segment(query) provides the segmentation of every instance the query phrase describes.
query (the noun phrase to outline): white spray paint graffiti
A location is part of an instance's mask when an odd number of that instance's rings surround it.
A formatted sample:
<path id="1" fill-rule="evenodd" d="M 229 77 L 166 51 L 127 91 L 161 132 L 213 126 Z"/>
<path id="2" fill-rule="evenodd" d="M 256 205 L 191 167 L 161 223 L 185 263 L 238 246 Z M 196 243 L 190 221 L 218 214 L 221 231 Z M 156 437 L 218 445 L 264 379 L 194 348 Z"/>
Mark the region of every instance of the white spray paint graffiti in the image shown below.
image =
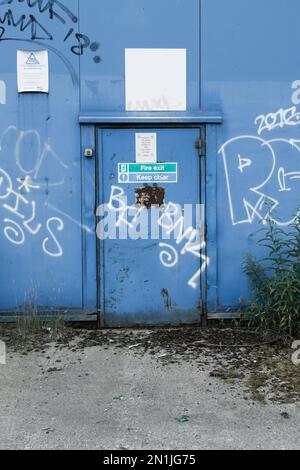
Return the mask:
<path id="1" fill-rule="evenodd" d="M 57 154 L 53 149 L 49 142 L 46 142 L 42 144 L 40 135 L 38 131 L 34 129 L 24 131 L 24 130 L 19 131 L 15 126 L 10 126 L 5 133 L 2 138 L 9 132 L 14 132 L 16 140 L 15 147 L 15 156 L 16 164 L 22 174 L 29 175 L 34 179 L 38 178 L 42 165 L 47 158 L 51 158 L 57 161 L 62 168 L 68 169 L 68 166 L 61 160 Z M 22 151 L 22 148 L 26 145 L 27 141 L 31 143 L 31 148 L 35 149 L 34 162 L 31 168 L 25 168 L 25 165 L 23 161 L 27 157 L 28 157 L 27 153 Z"/>
<path id="2" fill-rule="evenodd" d="M 282 108 L 275 113 L 270 113 L 266 115 L 259 115 L 256 119 L 254 123 L 258 125 L 258 135 L 260 135 L 265 131 L 271 131 L 277 128 L 282 128 L 286 126 L 300 126 L 300 114 L 297 110 L 296 106 L 292 107 L 287 109 L 282 109 Z"/>
<path id="3" fill-rule="evenodd" d="M 184 241 L 184 245 L 180 253 L 183 256 L 189 253 L 198 258 L 202 261 L 201 267 L 191 278 L 188 282 L 188 285 L 192 288 L 196 289 L 202 274 L 204 273 L 208 266 L 210 261 L 204 252 L 206 248 L 206 244 L 203 240 L 203 233 L 198 229 L 194 229 L 192 226 L 185 229 L 184 222 L 185 224 L 184 217 L 181 215 L 179 206 L 173 203 L 169 203 L 163 212 L 161 217 L 158 222 L 161 227 L 165 230 L 168 235 L 177 231 L 176 236 L 176 243 L 178 247 Z M 163 265 L 168 268 L 173 268 L 179 263 L 179 252 L 170 244 L 161 243 L 160 246 L 162 250 L 160 254 L 160 260 Z"/>
<path id="4" fill-rule="evenodd" d="M 116 227 L 120 227 L 123 224 L 128 227 L 132 229 L 136 223 L 141 213 L 146 210 L 145 207 L 128 206 L 126 202 L 125 192 L 123 188 L 113 186 L 111 192 L 110 200 L 108 204 L 108 210 L 118 213 L 118 217 L 116 223 Z M 132 215 L 132 219 L 129 223 L 128 219 L 128 215 Z M 115 201 L 118 205 L 116 206 L 114 205 Z"/>
<path id="5" fill-rule="evenodd" d="M 162 211 L 166 206 L 152 206 L 150 210 L 138 202 L 136 205 L 128 205 L 126 194 L 123 188 L 118 186 L 112 186 L 108 204 L 102 204 L 97 209 L 96 216 L 102 218 L 97 225 L 97 235 L 100 240 L 111 239 L 117 239 L 117 229 L 119 229 L 119 234 L 125 239 L 144 239 L 159 240 L 160 238 L 169 240 L 170 236 L 164 229 L 160 237 L 160 228 L 159 221 Z M 184 225 L 189 227 L 192 223 L 193 215 L 195 212 L 197 226 L 203 229 L 203 221 L 204 209 L 201 204 L 186 204 L 178 210 L 177 218 L 180 217 L 180 212 L 184 213 Z M 178 223 L 175 229 L 179 229 Z"/>
<path id="6" fill-rule="evenodd" d="M 21 185 L 18 188 L 19 191 L 22 191 L 23 189 L 27 192 L 25 193 L 30 193 L 31 191 L 31 189 L 40 189 L 40 186 L 36 184 L 32 184 L 34 183 L 32 182 L 30 176 L 26 176 L 24 180 L 20 179 L 22 178 L 17 178 L 17 182 Z"/>
<path id="7" fill-rule="evenodd" d="M 58 163 L 61 168 L 68 170 L 68 166 L 61 160 L 49 142 L 42 143 L 40 135 L 38 131 L 34 129 L 26 130 L 18 130 L 17 126 L 11 125 L 2 133 L 0 140 L 0 151 L 3 151 L 4 142 L 7 140 L 11 141 L 13 144 L 12 152 L 14 156 L 16 165 L 22 175 L 30 176 L 32 180 L 38 179 L 43 165 L 49 159 L 51 159 Z M 46 183 L 50 186 L 58 186 L 64 184 L 64 179 L 60 179 L 59 181 L 55 181 L 51 183 Z M 28 165 L 29 155 L 31 160 L 29 169 L 25 167 L 26 160 Z M 27 149 L 26 146 L 30 146 Z"/>
<path id="8" fill-rule="evenodd" d="M 163 242 L 159 243 L 160 253 L 159 258 L 162 265 L 166 268 L 170 269 L 176 267 L 180 260 L 180 256 L 190 254 L 201 260 L 201 266 L 188 282 L 189 286 L 196 289 L 202 274 L 207 268 L 209 264 L 209 258 L 205 255 L 206 245 L 204 241 L 203 224 L 199 222 L 199 228 L 196 229 L 191 226 L 187 226 L 187 220 L 192 217 L 191 205 L 185 205 L 183 210 L 178 204 L 170 203 L 166 206 L 160 208 L 156 207 L 148 209 L 144 207 L 128 205 L 126 195 L 123 188 L 116 186 L 112 186 L 109 203 L 99 206 L 97 210 L 97 216 L 104 218 L 97 224 L 97 234 L 99 239 L 104 240 L 108 238 L 113 240 L 118 239 L 117 228 L 121 229 L 126 228 L 126 233 L 121 230 L 119 233 L 119 239 L 128 239 L 127 234 L 132 239 L 149 239 L 149 215 L 151 220 L 151 239 L 159 240 L 157 239 L 169 240 L 173 234 L 177 247 L 176 248 L 169 243 Z M 188 217 L 182 215 L 182 211 L 188 212 Z M 183 243 L 181 250 L 178 247 Z M 139 231 L 135 228 L 139 225 Z M 160 228 L 162 233 L 160 238 Z M 200 217 L 203 217 L 202 211 Z"/>
<path id="9" fill-rule="evenodd" d="M 167 268 L 173 268 L 177 265 L 179 261 L 179 257 L 178 252 L 172 245 L 164 243 L 160 243 L 159 245 L 162 250 L 160 253 L 160 261 L 163 266 Z"/>
<path id="10" fill-rule="evenodd" d="M 300 125 L 300 114 L 295 106 L 275 112 L 258 116 L 255 121 L 258 126 L 258 135 L 243 135 L 230 139 L 220 148 L 219 153 L 223 159 L 229 204 L 232 225 L 253 224 L 257 219 L 265 223 L 269 220 L 281 226 L 287 226 L 294 222 L 297 215 L 297 207 L 291 203 L 291 198 L 294 194 L 299 192 L 298 180 L 300 179 L 300 140 L 293 138 L 264 138 L 260 135 L 270 133 L 277 129 L 286 129 Z M 293 83 L 292 88 L 297 90 L 292 96 L 292 103 L 296 105 L 300 103 L 300 80 Z"/>
<path id="11" fill-rule="evenodd" d="M 91 228 L 83 224 L 82 224 L 72 217 L 65 212 L 52 205 L 53 204 L 46 203 L 45 206 L 51 209 L 55 212 L 59 214 L 65 218 L 71 221 L 71 222 L 79 227 L 85 232 L 89 234 L 93 234 L 95 232 Z"/>
<path id="12" fill-rule="evenodd" d="M 3 168 L 0 168 L 0 206 L 6 214 L 3 219 L 5 226 L 3 230 L 4 235 L 8 241 L 14 245 L 22 245 L 26 242 L 28 234 L 34 237 L 41 234 L 44 229 L 46 232 L 41 242 L 41 247 L 44 253 L 48 256 L 56 258 L 63 256 L 63 250 L 61 244 L 58 240 L 57 233 L 63 231 L 64 227 L 64 223 L 63 219 L 56 217 L 48 217 L 43 224 L 39 222 L 37 203 L 33 195 L 34 191 L 36 194 L 44 185 L 48 187 L 64 184 L 64 180 L 48 182 L 38 182 L 36 181 L 40 174 L 42 168 L 47 159 L 51 159 L 57 162 L 62 169 L 68 169 L 68 166 L 62 161 L 49 143 L 50 142 L 42 143 L 40 135 L 38 131 L 34 129 L 28 130 L 18 130 L 16 126 L 10 125 L 2 135 L 0 139 L 0 151 L 4 152 L 5 146 L 9 142 L 9 150 L 14 155 L 16 166 L 22 176 L 14 178 Z M 26 146 L 30 145 L 30 153 Z"/>
<path id="13" fill-rule="evenodd" d="M 17 190 L 13 190 L 13 182 L 11 177 L 0 167 L 0 199 L 4 210 L 10 214 L 10 217 L 5 217 L 4 220 L 5 225 L 4 230 L 4 235 L 9 242 L 16 245 L 21 245 L 25 243 L 26 239 L 26 230 L 30 235 L 35 236 L 39 234 L 42 228 L 42 224 L 37 222 L 36 211 L 36 202 L 22 195 L 19 191 L 24 189 L 27 194 L 31 195 L 31 190 L 38 190 L 39 186 L 33 183 L 30 177 L 27 176 L 24 180 L 17 178 L 17 181 L 20 185 Z M 53 221 L 57 222 L 57 228 L 60 232 L 64 228 L 64 224 L 62 220 L 57 218 L 49 218 L 46 223 L 46 229 L 50 236 L 45 238 L 42 244 L 43 252 L 49 256 L 54 257 L 62 256 L 63 251 L 51 227 Z M 50 240 L 52 240 L 55 249 L 47 249 Z"/>
<path id="14" fill-rule="evenodd" d="M 43 242 L 43 249 L 46 254 L 53 257 L 60 257 L 63 255 L 63 251 L 55 235 L 51 226 L 55 222 L 57 226 L 57 231 L 62 231 L 64 228 L 64 223 L 61 219 L 56 217 L 51 217 L 53 218 L 48 219 L 46 224 L 49 234 L 51 235 L 51 238 L 46 237 Z M 51 239 L 52 237 L 52 239 L 56 247 L 57 251 L 52 251 L 49 249 L 47 247 Z"/>
<path id="15" fill-rule="evenodd" d="M 4 169 L 0 168 L 0 201 L 5 212 L 9 213 L 9 217 L 4 218 L 5 226 L 3 232 L 7 240 L 14 245 L 21 245 L 25 243 L 27 234 L 36 236 L 46 229 L 46 235 L 41 244 L 43 252 L 48 256 L 55 258 L 63 256 L 63 249 L 57 235 L 64 230 L 64 219 L 67 219 L 88 233 L 95 233 L 92 229 L 82 224 L 66 213 L 45 201 L 44 207 L 53 211 L 63 217 L 50 217 L 42 224 L 38 222 L 37 203 L 32 197 L 31 192 L 40 190 L 45 186 L 46 188 L 64 185 L 65 178 L 48 181 L 37 181 L 47 160 L 52 163 L 57 163 L 62 170 L 68 170 L 68 166 L 57 154 L 49 142 L 42 142 L 39 132 L 35 129 L 25 130 L 18 130 L 17 126 L 11 125 L 5 130 L 0 139 L 0 151 L 4 152 L 5 146 L 10 141 L 9 148 L 15 159 L 16 166 L 22 177 L 16 177 L 17 188 L 14 188 L 13 179 Z"/>

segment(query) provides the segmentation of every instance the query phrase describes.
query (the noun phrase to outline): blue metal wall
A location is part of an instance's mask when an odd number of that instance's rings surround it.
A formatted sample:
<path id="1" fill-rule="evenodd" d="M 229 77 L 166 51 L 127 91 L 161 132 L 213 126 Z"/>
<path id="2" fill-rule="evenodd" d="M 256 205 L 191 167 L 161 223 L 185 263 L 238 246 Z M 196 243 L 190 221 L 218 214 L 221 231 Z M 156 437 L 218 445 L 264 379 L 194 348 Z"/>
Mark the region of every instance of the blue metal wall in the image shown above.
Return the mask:
<path id="1" fill-rule="evenodd" d="M 0 8 L 0 52 L 1 56 L 0 77 L 2 85 L 0 112 L 0 165 L 7 175 L 2 174 L 0 209 L 0 253 L 1 259 L 0 310 L 13 313 L 29 304 L 46 308 L 68 307 L 72 309 L 81 308 L 82 302 L 81 198 L 80 129 L 78 124 L 79 102 L 79 57 L 70 51 L 70 45 L 77 44 L 73 37 L 69 42 L 63 42 L 70 25 L 78 30 L 78 24 L 59 8 L 59 17 L 49 15 L 49 9 L 43 8 L 47 2 L 34 2 L 2 1 Z M 41 50 L 46 48 L 49 52 L 50 74 L 50 94 L 17 94 L 16 56 L 17 50 Z M 77 1 L 65 0 L 64 4 L 78 17 Z M 39 38 L 33 41 L 32 37 Z"/>
<path id="2" fill-rule="evenodd" d="M 204 0 L 202 4 L 202 61 L 201 88 L 202 104 L 205 109 L 216 108 L 223 111 L 223 124 L 217 131 L 217 146 L 219 150 L 226 144 L 224 151 L 219 153 L 217 158 L 217 212 L 218 288 L 219 308 L 223 311 L 230 307 L 239 305 L 240 298 L 248 296 L 247 280 L 241 272 L 241 265 L 246 252 L 257 254 L 257 232 L 261 227 L 261 222 L 268 214 L 268 207 L 260 207 L 260 201 L 265 197 L 269 202 L 268 206 L 273 208 L 272 217 L 282 225 L 292 220 L 300 204 L 299 190 L 300 148 L 296 141 L 300 139 L 299 116 L 299 63 L 298 48 L 300 33 L 297 22 L 300 6 L 297 0 L 286 2 L 282 0 L 225 0 Z M 226 173 L 223 156 L 226 160 Z"/>
<path id="3" fill-rule="evenodd" d="M 292 220 L 299 203 L 298 179 L 300 170 L 299 116 L 300 88 L 298 49 L 300 32 L 296 24 L 300 7 L 298 0 L 201 0 L 64 0 L 60 2 L 8 0 L 0 2 L 0 257 L 0 310 L 13 315 L 30 303 L 44 310 L 58 309 L 68 313 L 74 319 L 96 311 L 99 306 L 95 226 L 96 184 L 95 159 L 87 160 L 83 158 L 83 148 L 97 146 L 95 126 L 101 118 L 91 118 L 80 128 L 79 117 L 103 113 L 124 122 L 131 119 L 125 109 L 124 49 L 133 47 L 148 48 L 186 48 L 188 61 L 188 109 L 186 113 L 166 113 L 170 120 L 179 122 L 197 115 L 202 124 L 207 126 L 206 185 L 205 197 L 208 232 L 208 254 L 210 261 L 207 277 L 209 311 L 223 314 L 239 304 L 240 298 L 248 296 L 248 284 L 240 269 L 246 251 L 257 253 L 255 234 L 268 211 L 262 202 L 266 197 L 273 208 L 272 216 L 278 223 L 287 224 Z M 16 50 L 49 50 L 50 94 L 18 94 L 16 79 Z M 211 113 L 216 110 L 223 114 L 223 125 L 212 124 Z"/>

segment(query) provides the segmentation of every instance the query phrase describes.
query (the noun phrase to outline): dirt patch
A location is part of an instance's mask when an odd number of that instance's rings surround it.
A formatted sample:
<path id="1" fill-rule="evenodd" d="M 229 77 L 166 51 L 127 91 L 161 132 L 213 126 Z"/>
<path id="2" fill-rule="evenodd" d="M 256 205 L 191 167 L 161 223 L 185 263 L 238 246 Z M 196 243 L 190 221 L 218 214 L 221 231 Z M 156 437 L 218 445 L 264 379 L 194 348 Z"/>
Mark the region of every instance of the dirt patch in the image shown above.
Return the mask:
<path id="1" fill-rule="evenodd" d="M 7 325 L 0 325 L 0 339 L 6 343 L 8 351 L 14 352 L 18 352 L 23 355 L 33 352 L 42 352 L 48 349 L 50 344 L 55 343 L 56 348 L 63 347 L 68 347 L 78 336 L 79 330 L 64 327 L 57 331 L 47 327 L 38 329 L 37 331 L 33 331 L 29 333 L 24 333 L 17 327 L 11 324 Z"/>
<path id="2" fill-rule="evenodd" d="M 16 352 L 25 355 L 33 351 L 45 353 L 50 344 L 56 348 L 69 348 L 74 352 L 93 347 L 113 348 L 115 353 L 119 348 L 127 350 L 136 355 L 150 354 L 165 366 L 169 364 L 190 361 L 198 367 L 206 370 L 210 368 L 210 376 L 212 380 L 221 380 L 227 384 L 242 386 L 246 399 L 250 399 L 265 403 L 271 402 L 282 403 L 293 403 L 300 402 L 300 366 L 295 366 L 291 360 L 292 352 L 290 346 L 284 344 L 271 332 L 262 334 L 252 330 L 241 328 L 215 327 L 201 328 L 195 327 L 171 329 L 127 330 L 92 330 L 70 327 L 66 327 L 55 332 L 48 328 L 38 331 L 26 336 L 20 334 L 17 328 L 12 325 L 0 325 L 0 338 L 6 342 L 8 351 Z"/>

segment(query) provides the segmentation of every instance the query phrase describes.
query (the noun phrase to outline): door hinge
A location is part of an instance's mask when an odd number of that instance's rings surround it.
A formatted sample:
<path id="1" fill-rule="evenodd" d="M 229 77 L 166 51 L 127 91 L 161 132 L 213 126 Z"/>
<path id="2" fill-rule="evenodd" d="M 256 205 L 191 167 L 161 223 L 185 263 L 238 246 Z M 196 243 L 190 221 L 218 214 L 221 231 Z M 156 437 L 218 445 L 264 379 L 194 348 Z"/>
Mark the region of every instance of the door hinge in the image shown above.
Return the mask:
<path id="1" fill-rule="evenodd" d="M 197 140 L 195 144 L 195 148 L 198 150 L 198 154 L 201 158 L 202 157 L 206 156 L 206 142 L 205 138 L 202 137 L 198 139 Z"/>

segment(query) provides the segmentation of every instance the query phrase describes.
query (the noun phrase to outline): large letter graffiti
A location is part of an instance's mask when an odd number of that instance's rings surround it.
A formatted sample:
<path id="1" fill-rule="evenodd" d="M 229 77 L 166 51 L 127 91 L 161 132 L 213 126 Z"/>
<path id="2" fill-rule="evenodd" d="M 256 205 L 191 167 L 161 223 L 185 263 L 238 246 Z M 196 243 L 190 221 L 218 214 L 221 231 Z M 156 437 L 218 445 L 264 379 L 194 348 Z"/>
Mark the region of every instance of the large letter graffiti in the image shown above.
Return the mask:
<path id="1" fill-rule="evenodd" d="M 30 194 L 32 189 L 38 190 L 41 187 L 32 183 L 30 177 L 27 176 L 21 184 L 14 190 L 12 178 L 0 167 L 0 203 L 8 216 L 4 218 L 4 228 L 3 232 L 7 240 L 14 245 L 21 245 L 25 243 L 26 239 L 26 232 L 30 235 L 35 236 L 39 234 L 42 228 L 42 224 L 37 222 L 36 209 L 36 202 L 27 195 L 26 197 L 20 192 L 23 190 Z M 52 257 L 57 257 L 62 256 L 63 252 L 61 247 L 51 227 L 51 222 L 56 220 L 57 226 L 57 230 L 61 231 L 64 227 L 63 220 L 56 218 L 50 218 L 46 223 L 46 229 L 50 236 L 47 236 L 42 243 L 42 247 L 45 254 Z M 52 240 L 54 248 L 46 249 L 50 239 Z M 22 181 L 18 177 L 17 181 Z"/>
<path id="2" fill-rule="evenodd" d="M 3 168 L 3 162 L 0 168 L 0 204 L 1 216 L 0 220 L 5 225 L 0 229 L 8 242 L 13 245 L 20 246 L 26 243 L 29 237 L 40 237 L 40 247 L 44 254 L 50 257 L 57 258 L 63 256 L 63 247 L 58 236 L 64 229 L 64 220 L 60 217 L 53 217 L 48 211 L 53 211 L 58 213 L 86 231 L 90 232 L 89 228 L 85 227 L 68 215 L 46 202 L 41 206 L 41 191 L 47 193 L 50 187 L 64 185 L 65 178 L 50 181 L 40 177 L 41 172 L 50 159 L 64 170 L 68 170 L 68 166 L 63 162 L 49 143 L 43 143 L 37 130 L 20 131 L 14 126 L 9 126 L 0 138 L 0 154 L 3 161 L 9 155 L 14 158 L 19 176 L 14 176 Z"/>
<path id="3" fill-rule="evenodd" d="M 168 269 L 176 268 L 182 257 L 188 255 L 196 257 L 199 261 L 197 270 L 188 281 L 189 287 L 196 289 L 199 285 L 202 275 L 206 270 L 210 262 L 206 254 L 206 244 L 204 240 L 204 226 L 203 222 L 204 208 L 200 205 L 185 204 L 183 208 L 180 204 L 170 203 L 159 207 L 153 206 L 149 208 L 138 204 L 134 205 L 128 205 L 125 190 L 117 186 L 112 186 L 108 204 L 104 204 L 98 207 L 96 214 L 101 219 L 97 226 L 97 235 L 99 239 L 104 240 L 110 239 L 115 240 L 120 239 L 124 240 L 128 239 L 135 240 L 142 239 L 160 241 L 157 245 L 159 249 L 159 259 L 162 266 Z M 193 213 L 194 209 L 196 214 L 196 229 L 193 225 Z"/>
<path id="4" fill-rule="evenodd" d="M 188 285 L 195 290 L 199 284 L 202 275 L 208 267 L 210 261 L 205 252 L 206 246 L 201 229 L 196 229 L 191 226 L 185 229 L 185 221 L 179 206 L 170 202 L 164 210 L 162 215 L 158 222 L 159 226 L 163 228 L 167 236 L 174 234 L 177 246 L 180 246 L 183 242 L 183 246 L 180 251 L 180 255 L 183 256 L 189 254 L 199 258 L 201 266 L 188 282 Z M 169 244 L 161 243 L 160 247 L 162 250 L 160 254 L 160 260 L 163 266 L 167 268 L 173 268 L 179 263 L 179 254 L 176 248 Z"/>
<path id="5" fill-rule="evenodd" d="M 293 223 L 298 214 L 300 203 L 300 198 L 295 197 L 299 192 L 300 168 L 300 140 L 278 136 L 278 138 L 265 137 L 275 130 L 292 128 L 300 125 L 300 115 L 296 107 L 285 109 L 281 109 L 277 112 L 258 116 L 255 121 L 258 127 L 258 136 L 250 135 L 244 135 L 233 138 L 228 141 L 220 148 L 219 153 L 223 159 L 227 188 L 231 221 L 233 225 L 246 224 L 251 224 L 258 220 L 265 223 L 269 220 L 281 226 L 286 226 Z M 299 90 L 292 95 L 293 104 L 298 102 Z M 297 81 L 292 86 L 295 90 Z"/>
<path id="6" fill-rule="evenodd" d="M 249 136 L 241 136 L 233 139 L 229 141 L 221 148 L 220 152 L 223 156 L 231 217 L 231 219 L 234 225 L 244 223 L 252 223 L 255 217 L 259 216 L 262 220 L 267 214 L 262 215 L 263 204 L 267 196 L 263 189 L 268 182 L 275 168 L 275 155 L 271 146 L 261 138 Z M 262 160 L 264 163 L 263 178 L 259 170 Z M 273 208 L 275 201 L 270 201 Z M 239 193 L 239 198 L 234 196 Z M 249 187 L 249 181 L 251 181 L 251 187 Z"/>

